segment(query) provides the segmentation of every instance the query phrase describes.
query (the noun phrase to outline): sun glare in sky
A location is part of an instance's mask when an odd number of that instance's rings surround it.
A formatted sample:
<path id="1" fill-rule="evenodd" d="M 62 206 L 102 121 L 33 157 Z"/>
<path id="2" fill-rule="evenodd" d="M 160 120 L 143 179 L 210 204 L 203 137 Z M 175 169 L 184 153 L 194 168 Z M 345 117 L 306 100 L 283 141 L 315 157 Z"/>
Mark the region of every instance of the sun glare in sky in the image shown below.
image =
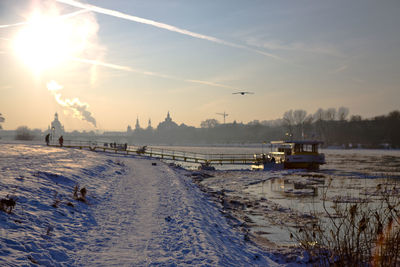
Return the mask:
<path id="1" fill-rule="evenodd" d="M 78 55 L 87 48 L 89 35 L 93 30 L 90 21 L 84 21 L 69 17 L 63 17 L 58 14 L 57 10 L 52 10 L 46 14 L 36 9 L 32 14 L 26 24 L 16 35 L 13 43 L 14 51 L 20 59 L 36 73 L 40 73 L 46 69 L 53 68 L 66 63 L 73 57 Z"/>
<path id="2" fill-rule="evenodd" d="M 168 110 L 176 123 L 199 127 L 206 119 L 215 119 L 222 123 L 224 119 L 219 113 L 229 113 L 225 123 L 263 121 L 280 119 L 289 110 L 304 110 L 311 115 L 322 109 L 348 107 L 351 114 L 369 118 L 399 109 L 400 59 L 399 11 L 400 1 L 367 1 L 363 0 L 341 1 L 301 1 L 236 1 L 232 0 L 178 1 L 153 0 L 149 1 L 105 0 L 0 0 L 0 111 L 4 118 L 3 129 L 15 129 L 22 125 L 44 129 L 57 111 L 67 130 L 92 130 L 95 125 L 101 129 L 124 131 L 128 125 L 135 125 L 137 119 L 144 125 L 149 118 L 155 126 L 164 120 Z M 50 81 L 56 81 L 63 90 L 57 90 L 58 86 Z M 241 91 L 255 94 L 233 94 Z"/>

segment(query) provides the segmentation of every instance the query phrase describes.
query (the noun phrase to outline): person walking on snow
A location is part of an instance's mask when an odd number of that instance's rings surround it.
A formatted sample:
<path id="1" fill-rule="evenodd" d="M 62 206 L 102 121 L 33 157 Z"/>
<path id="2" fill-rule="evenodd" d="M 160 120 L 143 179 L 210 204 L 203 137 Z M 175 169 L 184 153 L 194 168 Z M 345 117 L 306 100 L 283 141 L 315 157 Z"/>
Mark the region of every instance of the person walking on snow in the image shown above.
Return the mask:
<path id="1" fill-rule="evenodd" d="M 64 142 L 63 136 L 60 136 L 59 141 L 60 146 L 62 147 L 63 145 L 63 140 Z"/>
<path id="2" fill-rule="evenodd" d="M 50 134 L 49 133 L 45 136 L 45 140 L 48 147 L 50 139 Z"/>

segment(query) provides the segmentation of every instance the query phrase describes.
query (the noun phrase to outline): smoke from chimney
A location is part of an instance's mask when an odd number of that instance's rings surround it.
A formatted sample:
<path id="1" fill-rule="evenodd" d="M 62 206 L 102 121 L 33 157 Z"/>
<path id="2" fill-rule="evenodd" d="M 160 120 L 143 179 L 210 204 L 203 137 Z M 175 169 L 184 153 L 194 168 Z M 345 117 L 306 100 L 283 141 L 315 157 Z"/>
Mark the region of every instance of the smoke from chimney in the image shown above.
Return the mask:
<path id="1" fill-rule="evenodd" d="M 79 119 L 84 120 L 90 123 L 95 127 L 96 127 L 96 120 L 88 109 L 89 108 L 89 104 L 81 102 L 78 98 L 70 99 L 62 99 L 62 95 L 58 92 L 64 87 L 59 84 L 55 81 L 53 80 L 49 82 L 48 81 L 47 86 L 48 90 L 51 92 L 58 104 L 62 106 L 62 107 L 72 111 L 74 117 Z"/>

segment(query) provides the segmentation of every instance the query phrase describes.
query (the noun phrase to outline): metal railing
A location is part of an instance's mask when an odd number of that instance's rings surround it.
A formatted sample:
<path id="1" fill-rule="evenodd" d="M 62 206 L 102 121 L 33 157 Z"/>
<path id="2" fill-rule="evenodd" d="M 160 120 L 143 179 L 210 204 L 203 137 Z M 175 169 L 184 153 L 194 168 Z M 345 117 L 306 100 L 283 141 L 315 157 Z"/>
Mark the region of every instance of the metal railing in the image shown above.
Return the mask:
<path id="1" fill-rule="evenodd" d="M 210 164 L 232 164 L 236 165 L 243 164 L 252 164 L 257 160 L 254 154 L 235 154 L 213 153 L 209 154 L 175 150 L 143 146 L 128 146 L 124 144 L 119 144 L 95 141 L 64 140 L 63 146 L 69 148 L 88 149 L 92 151 L 97 151 L 119 153 L 144 156 L 160 159 L 176 161 L 182 161 L 191 163 Z M 59 146 L 59 142 L 51 142 L 50 146 Z"/>

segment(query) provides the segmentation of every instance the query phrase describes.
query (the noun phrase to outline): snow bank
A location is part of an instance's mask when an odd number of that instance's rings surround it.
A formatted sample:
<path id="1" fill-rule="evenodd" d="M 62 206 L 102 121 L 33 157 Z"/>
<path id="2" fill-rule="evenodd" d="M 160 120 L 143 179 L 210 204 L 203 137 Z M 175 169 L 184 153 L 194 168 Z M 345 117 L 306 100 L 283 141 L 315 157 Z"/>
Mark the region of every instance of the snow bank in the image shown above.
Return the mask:
<path id="1" fill-rule="evenodd" d="M 190 178 L 176 172 L 161 162 L 109 154 L 96 153 L 80 150 L 54 148 L 37 145 L 9 144 L 0 144 L 0 198 L 10 197 L 16 199 L 16 205 L 11 214 L 0 211 L 0 266 L 32 265 L 37 264 L 52 266 L 99 266 L 122 265 L 126 266 L 151 265 L 202 265 L 243 266 L 247 265 L 276 266 L 267 254 L 251 243 L 241 234 L 233 230 L 215 206 L 192 182 Z M 87 189 L 87 203 L 74 199 L 73 194 L 76 184 Z"/>
<path id="2" fill-rule="evenodd" d="M 11 197 L 16 199 L 16 205 L 11 214 L 0 212 L 0 265 L 5 266 L 25 265 L 31 263 L 37 263 L 50 266 L 65 265 L 74 265 L 73 251 L 85 243 L 84 235 L 90 226 L 97 223 L 92 215 L 92 210 L 106 194 L 110 183 L 118 177 L 124 170 L 116 160 L 106 158 L 84 151 L 62 149 L 39 146 L 31 146 L 15 144 L 1 144 L 0 157 L 0 198 Z M 78 184 L 88 190 L 88 204 L 74 200 L 73 195 L 74 187 Z"/>

